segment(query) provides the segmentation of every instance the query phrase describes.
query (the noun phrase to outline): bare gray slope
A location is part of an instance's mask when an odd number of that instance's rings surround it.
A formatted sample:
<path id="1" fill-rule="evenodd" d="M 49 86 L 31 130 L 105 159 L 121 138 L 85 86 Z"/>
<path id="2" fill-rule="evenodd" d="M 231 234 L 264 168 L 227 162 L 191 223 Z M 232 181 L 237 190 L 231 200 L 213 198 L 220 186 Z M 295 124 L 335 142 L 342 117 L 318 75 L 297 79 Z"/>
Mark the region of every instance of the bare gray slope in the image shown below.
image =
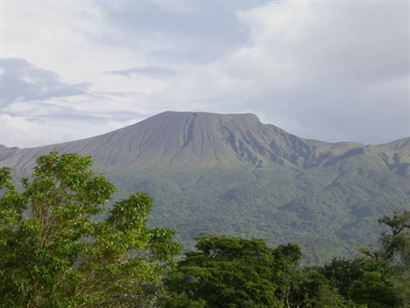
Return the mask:
<path id="1" fill-rule="evenodd" d="M 82 140 L 35 148 L 23 149 L 0 147 L 0 164 L 14 167 L 18 170 L 26 170 L 32 167 L 37 156 L 51 151 L 70 152 L 92 155 L 98 169 L 121 169 L 134 170 L 152 167 L 185 167 L 192 166 L 199 167 L 228 166 L 242 164 L 261 167 L 272 164 L 308 168 L 356 155 L 371 154 L 387 164 L 410 162 L 410 138 L 404 139 L 390 144 L 375 146 L 366 146 L 354 143 L 329 143 L 299 138 L 269 124 L 262 124 L 254 114 L 235 114 L 225 115 L 208 113 L 174 112 L 164 112 L 133 125 L 102 135 Z"/>
<path id="2" fill-rule="evenodd" d="M 36 148 L 24 149 L 0 149 L 0 163 L 21 169 L 25 169 L 31 166 L 36 156 L 55 150 L 61 152 L 76 152 L 93 156 L 97 166 L 107 168 L 122 165 L 133 168 L 138 168 L 154 166 L 207 166 L 243 163 L 260 166 L 264 163 L 285 160 L 297 161 L 299 155 L 306 155 L 313 147 L 301 139 L 271 125 L 262 124 L 255 115 L 248 114 L 225 115 L 206 113 L 172 112 L 165 112 L 133 125 L 102 135 L 82 140 Z"/>

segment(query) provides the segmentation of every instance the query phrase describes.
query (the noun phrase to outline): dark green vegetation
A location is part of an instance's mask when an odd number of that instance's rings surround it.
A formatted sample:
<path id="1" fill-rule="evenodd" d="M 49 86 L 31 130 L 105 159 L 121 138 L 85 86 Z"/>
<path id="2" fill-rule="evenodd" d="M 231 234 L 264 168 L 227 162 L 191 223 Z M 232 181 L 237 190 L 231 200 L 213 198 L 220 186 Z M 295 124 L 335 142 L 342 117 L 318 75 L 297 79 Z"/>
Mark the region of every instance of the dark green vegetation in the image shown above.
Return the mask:
<path id="1" fill-rule="evenodd" d="M 382 145 L 369 146 L 350 142 L 329 143 L 299 138 L 271 125 L 263 124 L 253 115 L 222 115 L 202 113 L 184 113 L 166 112 L 133 125 L 107 134 L 83 140 L 31 149 L 15 149 L 0 147 L 0 164 L 12 167 L 16 170 L 16 175 L 29 174 L 37 156 L 55 150 L 62 152 L 75 152 L 92 155 L 95 160 L 95 169 L 104 172 L 119 189 L 119 194 L 122 198 L 135 191 L 149 192 L 155 199 L 157 204 L 148 223 L 154 226 L 168 226 L 178 231 L 179 238 L 189 250 L 195 246 L 194 238 L 201 233 L 223 234 L 248 238 L 256 237 L 266 239 L 271 246 L 293 241 L 303 247 L 305 263 L 319 264 L 338 256 L 353 256 L 357 246 L 364 246 L 376 240 L 382 229 L 376 222 L 379 217 L 392 213 L 393 209 L 410 209 L 410 139 L 408 138 Z"/>
<path id="2" fill-rule="evenodd" d="M 388 228 L 380 236 L 378 248 L 362 248 L 363 256 L 352 259 L 338 258 L 323 266 L 301 267 L 302 252 L 296 244 L 279 245 L 274 248 L 269 247 L 264 240 L 239 238 L 228 236 L 203 234 L 198 237 L 195 250 L 187 253 L 175 263 L 180 247 L 172 239 L 174 232 L 168 229 L 147 227 L 146 220 L 152 206 L 152 199 L 144 193 L 135 193 L 126 199 L 115 202 L 110 211 L 102 216 L 103 206 L 111 197 L 114 187 L 102 176 L 97 175 L 90 169 L 91 159 L 74 154 L 52 154 L 38 157 L 31 179 L 23 179 L 23 192 L 17 191 L 12 183 L 10 168 L 0 168 L 0 306 L 5 307 L 233 307 L 389 307 L 410 307 L 409 281 L 410 271 L 410 211 L 400 211 L 391 216 L 384 216 L 378 221 Z"/>
<path id="3" fill-rule="evenodd" d="M 410 303 L 408 295 L 408 281 L 403 281 L 406 277 L 403 273 L 410 270 L 409 265 L 395 265 L 390 259 L 382 257 L 375 259 L 364 257 L 353 259 L 336 259 L 322 267 L 300 267 L 301 253 L 297 245 L 280 245 L 273 249 L 266 246 L 263 240 L 248 240 L 232 237 L 204 235 L 198 238 L 197 249 L 186 254 L 184 259 L 178 263 L 177 268 L 166 280 L 170 292 L 164 303 L 164 307 L 330 307 L 390 307 L 409 307 Z"/>
<path id="4" fill-rule="evenodd" d="M 268 247 L 264 241 L 255 239 L 249 240 L 226 236 L 204 235 L 197 238 L 196 251 L 185 253 L 185 258 L 177 264 L 177 268 L 166 278 L 169 292 L 165 307 L 340 307 L 367 307 L 377 308 L 410 307 L 410 211 L 395 212 L 392 217 L 384 216 L 379 222 L 389 226 L 389 231 L 382 234 L 379 241 L 380 247 L 376 249 L 364 249 L 364 256 L 353 259 L 338 258 L 323 266 L 319 266 L 300 268 L 301 254 L 300 247 L 292 244 L 280 245 L 275 248 Z"/>
<path id="5" fill-rule="evenodd" d="M 95 175 L 90 169 L 91 159 L 74 154 L 57 155 L 53 153 L 47 156 L 39 157 L 31 180 L 23 179 L 24 191 L 21 193 L 16 191 L 10 177 L 10 169 L 0 167 L 0 307 L 94 307 L 98 306 L 111 307 L 136 307 L 149 306 L 150 302 L 155 303 L 162 286 L 161 278 L 170 266 L 172 259 L 180 251 L 180 246 L 172 241 L 173 231 L 161 228 L 147 228 L 146 220 L 152 206 L 152 200 L 147 194 L 137 193 L 114 204 L 111 212 L 105 220 L 96 221 L 93 217 L 102 212 L 103 206 L 111 197 L 115 189 L 104 177 Z"/>

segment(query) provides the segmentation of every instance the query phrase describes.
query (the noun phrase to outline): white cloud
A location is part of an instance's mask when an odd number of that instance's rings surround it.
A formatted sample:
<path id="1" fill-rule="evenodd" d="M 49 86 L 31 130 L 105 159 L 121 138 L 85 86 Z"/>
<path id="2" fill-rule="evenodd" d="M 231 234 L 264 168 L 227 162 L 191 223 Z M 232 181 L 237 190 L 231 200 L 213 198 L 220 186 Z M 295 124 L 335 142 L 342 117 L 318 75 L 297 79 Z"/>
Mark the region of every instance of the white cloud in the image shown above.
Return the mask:
<path id="1" fill-rule="evenodd" d="M 127 41 L 132 37 L 132 33 L 125 33 L 106 22 L 104 10 L 94 1 L 17 2 L 6 1 L 2 5 L 4 19 L 2 23 L 3 43 L 0 58 L 18 58 L 39 72 L 47 72 L 47 82 L 52 75 L 55 84 L 62 81 L 57 85 L 89 83 L 88 93 L 74 93 L 81 94 L 62 100 L 57 97 L 50 98 L 41 91 L 41 87 L 37 87 L 38 94 L 31 82 L 22 80 L 27 74 L 19 73 L 19 84 L 12 80 L 8 84 L 3 77 L 4 98 L 9 97 L 15 101 L 11 106 L 6 106 L 3 101 L 0 111 L 2 131 L 0 135 L 0 144 L 24 146 L 40 145 L 85 137 L 105 132 L 123 126 L 142 118 L 137 114 L 146 110 L 140 100 L 142 96 L 162 89 L 163 81 L 142 76 L 135 78 L 127 78 L 123 76 L 106 74 L 106 71 L 132 67 L 151 65 L 144 51 L 127 46 Z M 119 112 L 128 112 L 130 116 L 138 115 L 131 120 L 118 116 Z M 104 119 L 102 112 L 110 112 L 119 119 Z M 13 89 L 12 85 L 20 87 L 24 97 L 16 97 L 18 89 Z M 123 40 L 122 44 L 112 44 L 111 40 Z M 101 118 L 101 121 L 92 121 L 93 117 Z M 79 125 L 75 117 L 83 119 Z M 4 71 L 5 61 L 1 63 Z M 87 116 L 91 121 L 86 121 Z M 56 113 L 62 116 L 56 117 Z"/>
<path id="2" fill-rule="evenodd" d="M 0 59 L 2 67 L 1 81 L 3 90 L 0 100 L 0 104 L 6 106 L 17 100 L 47 99 L 51 97 L 65 97 L 87 93 L 87 84 L 73 84 L 71 85 L 62 83 L 59 78 L 55 73 L 35 67 L 23 59 L 15 58 L 10 58 L 6 59 Z"/>
<path id="3" fill-rule="evenodd" d="M 26 102 L 18 101 L 2 110 L 1 125 L 6 126 L 7 134 L 0 135 L 0 143 L 20 146 L 50 143 L 98 134 L 131 122 L 121 116 L 122 112 L 137 113 L 134 119 L 166 110 L 182 110 L 224 112 L 255 112 L 266 122 L 272 123 L 301 136 L 335 140 L 351 140 L 367 142 L 382 142 L 410 135 L 408 89 L 409 85 L 408 58 L 408 2 L 306 1 L 276 1 L 251 7 L 220 4 L 222 10 L 218 10 L 218 5 L 183 7 L 163 1 L 156 3 L 158 10 L 172 15 L 169 20 L 156 19 L 154 23 L 134 20 L 130 12 L 147 9 L 146 20 L 150 20 L 150 9 L 143 3 L 83 1 L 17 2 L 6 1 L 4 5 L 4 41 L 1 57 L 16 57 L 24 59 L 42 69 L 55 72 L 65 84 L 90 83 L 88 93 L 66 98 L 52 98 L 41 101 Z M 108 71 L 127 71 L 154 66 L 158 71 L 167 69 L 179 71 L 164 78 L 153 74 L 107 74 Z M 208 16 L 215 9 L 215 20 L 192 18 L 206 8 Z M 190 23 L 182 27 L 177 18 L 185 18 Z M 63 120 L 51 116 L 64 113 L 69 115 Z M 213 46 L 226 41 L 230 48 Z M 235 20 L 226 16 L 237 9 Z M 220 33 L 206 23 L 211 26 L 216 23 L 221 29 Z M 90 118 L 90 124 L 76 118 Z M 240 32 L 236 41 L 229 40 Z M 54 134 L 46 133 L 51 128 Z M 113 117 L 106 117 L 111 112 Z"/>
<path id="4" fill-rule="evenodd" d="M 143 52 L 138 50 L 131 50 L 120 45 L 110 44 L 110 39 L 114 38 L 121 39 L 123 34 L 106 23 L 103 10 L 93 1 L 69 1 L 37 2 L 5 2 L 4 7 L 4 51 L 3 58 L 14 57 L 22 58 L 39 67 L 53 71 L 60 75 L 65 82 L 76 83 L 80 80 L 88 79 L 92 80 L 94 76 L 105 70 L 113 70 L 123 67 L 143 65 L 147 60 Z"/>
<path id="5" fill-rule="evenodd" d="M 265 111 L 267 118 L 281 122 L 281 115 L 298 123 L 298 127 L 288 127 L 299 135 L 333 140 L 350 139 L 366 142 L 380 142 L 410 135 L 407 91 L 409 74 L 408 69 L 408 51 L 409 31 L 407 25 L 409 13 L 406 2 L 329 2 L 325 3 L 311 2 L 292 2 L 273 4 L 239 13 L 239 17 L 250 26 L 252 32 L 250 45 L 238 51 L 234 56 L 233 67 L 242 63 L 252 63 L 250 67 L 260 67 L 250 76 L 261 84 L 260 109 Z M 385 88 L 381 85 L 395 84 L 394 90 Z M 277 105 L 285 104 L 284 110 L 278 110 Z M 253 70 L 246 68 L 249 73 Z"/>
<path id="6" fill-rule="evenodd" d="M 55 143 L 58 143 L 85 138 L 94 136 L 102 133 L 111 131 L 134 123 L 134 121 L 126 121 L 104 120 L 104 128 L 98 127 L 102 125 L 91 125 L 86 121 L 73 121 L 69 122 L 58 119 L 46 121 L 27 120 L 27 118 L 20 116 L 16 116 L 5 114 L 0 114 L 0 138 L 4 140 L 4 144 L 12 146 L 21 144 L 25 147 L 33 147 Z"/>
<path id="7" fill-rule="evenodd" d="M 168 11 L 180 13 L 184 14 L 188 14 L 194 12 L 199 9 L 200 3 L 200 2 L 191 1 L 187 0 L 172 1 L 158 0 L 151 0 L 150 2 L 156 5 L 163 10 Z"/>
<path id="8" fill-rule="evenodd" d="M 221 99 L 219 104 L 208 108 L 214 111 L 252 111 L 260 115 L 265 122 L 273 123 L 301 136 L 331 140 L 351 140 L 372 143 L 383 142 L 410 135 L 409 127 L 408 70 L 408 45 L 409 35 L 407 26 L 408 14 L 406 3 L 368 2 L 290 2 L 272 3 L 256 8 L 239 11 L 238 16 L 250 30 L 249 41 L 228 55 L 220 58 L 212 63 L 199 66 L 188 75 L 172 81 L 161 96 L 172 102 L 182 101 L 177 93 L 183 92 L 188 98 L 195 95 L 205 97 L 210 94 Z"/>

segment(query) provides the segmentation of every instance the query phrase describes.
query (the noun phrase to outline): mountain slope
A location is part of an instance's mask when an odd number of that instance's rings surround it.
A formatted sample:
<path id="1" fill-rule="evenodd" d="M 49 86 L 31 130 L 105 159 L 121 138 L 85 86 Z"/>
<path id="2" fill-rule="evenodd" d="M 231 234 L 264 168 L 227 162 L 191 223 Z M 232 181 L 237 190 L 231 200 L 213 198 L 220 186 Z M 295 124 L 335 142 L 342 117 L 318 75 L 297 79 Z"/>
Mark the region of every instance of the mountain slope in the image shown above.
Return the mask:
<path id="1" fill-rule="evenodd" d="M 119 163 L 138 167 L 158 165 L 166 166 L 193 165 L 209 166 L 223 164 L 247 163 L 256 166 L 260 166 L 265 162 L 298 159 L 297 153 L 304 155 L 313 147 L 301 139 L 289 134 L 271 125 L 264 125 L 253 114 L 233 115 L 223 115 L 204 113 L 187 113 L 165 112 L 131 126 L 103 135 L 83 140 L 33 149 L 28 149 L 17 151 L 14 157 L 13 165 L 23 164 L 32 160 L 35 155 L 55 149 L 64 152 L 78 152 L 92 154 L 96 159 L 97 163 L 105 167 L 118 165 Z"/>
<path id="2" fill-rule="evenodd" d="M 397 208 L 410 208 L 410 137 L 387 144 L 372 146 L 346 142 L 332 143 L 304 139 L 290 134 L 272 125 L 261 123 L 256 116 L 251 114 L 229 115 L 181 112 L 165 112 L 136 124 L 96 137 L 61 144 L 29 149 L 21 149 L 0 147 L 0 164 L 15 167 L 17 174 L 27 173 L 33 165 L 36 157 L 54 150 L 61 152 L 75 152 L 92 155 L 95 161 L 95 167 L 108 175 L 120 188 L 120 195 L 140 189 L 152 193 L 157 201 L 151 220 L 153 224 L 167 225 L 180 231 L 180 240 L 190 245 L 194 236 L 201 232 L 218 232 L 250 237 L 254 236 L 266 238 L 273 243 L 292 241 L 303 245 L 308 254 L 308 262 L 320 262 L 336 255 L 353 253 L 357 245 L 374 240 L 380 231 L 376 222 L 378 217 Z"/>

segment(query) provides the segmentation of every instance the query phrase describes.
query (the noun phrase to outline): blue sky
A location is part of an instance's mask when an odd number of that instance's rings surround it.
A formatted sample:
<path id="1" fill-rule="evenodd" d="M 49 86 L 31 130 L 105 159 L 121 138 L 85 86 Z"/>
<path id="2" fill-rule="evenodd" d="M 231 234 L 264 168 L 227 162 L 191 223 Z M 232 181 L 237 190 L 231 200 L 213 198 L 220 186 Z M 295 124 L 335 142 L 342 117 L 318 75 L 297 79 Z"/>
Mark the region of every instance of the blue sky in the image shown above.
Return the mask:
<path id="1" fill-rule="evenodd" d="M 405 0 L 377 1 L 215 1 L 101 1 L 36 1 L 2 0 L 1 5 L 0 94 L 0 143 L 10 146 L 29 147 L 89 137 L 128 125 L 165 110 L 229 113 L 253 112 L 264 122 L 273 124 L 302 137 L 334 141 L 352 140 L 367 143 L 379 143 L 410 136 L 409 73 L 409 2 Z"/>

